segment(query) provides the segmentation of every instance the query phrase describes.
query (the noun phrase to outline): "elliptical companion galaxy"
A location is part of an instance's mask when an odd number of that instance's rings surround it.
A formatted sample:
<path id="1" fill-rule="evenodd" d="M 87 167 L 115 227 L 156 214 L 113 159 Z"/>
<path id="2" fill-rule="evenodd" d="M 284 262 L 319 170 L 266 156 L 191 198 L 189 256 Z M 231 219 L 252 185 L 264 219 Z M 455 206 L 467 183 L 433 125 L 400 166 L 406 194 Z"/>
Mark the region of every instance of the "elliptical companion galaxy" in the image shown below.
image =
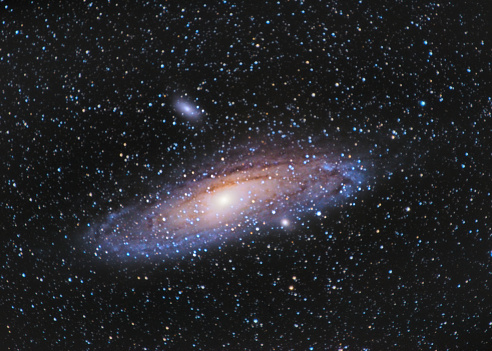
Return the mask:
<path id="1" fill-rule="evenodd" d="M 370 150 L 360 152 L 356 147 L 353 152 L 345 151 L 334 143 L 323 141 L 302 143 L 296 140 L 293 144 L 288 142 L 274 143 L 263 142 L 256 146 L 238 146 L 230 156 L 213 159 L 198 171 L 193 171 L 187 179 L 163 194 L 156 194 L 154 203 L 137 204 L 129 207 L 124 207 L 108 215 L 101 223 L 91 224 L 84 238 L 94 256 L 103 260 L 173 259 L 186 256 L 198 251 L 249 235 L 259 227 L 268 228 L 284 228 L 300 221 L 306 216 L 323 214 L 332 207 L 341 205 L 357 192 L 363 190 L 374 166 Z"/>

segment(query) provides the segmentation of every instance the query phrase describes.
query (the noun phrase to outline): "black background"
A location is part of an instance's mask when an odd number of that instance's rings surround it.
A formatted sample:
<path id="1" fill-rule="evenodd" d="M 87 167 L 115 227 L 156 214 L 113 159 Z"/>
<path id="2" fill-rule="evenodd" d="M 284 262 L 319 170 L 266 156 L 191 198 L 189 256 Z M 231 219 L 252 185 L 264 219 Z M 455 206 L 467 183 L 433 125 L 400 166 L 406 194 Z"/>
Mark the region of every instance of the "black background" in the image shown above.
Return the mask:
<path id="1" fill-rule="evenodd" d="M 464 4 L 387 1 L 208 2 L 77 2 L 54 4 L 23 2 L 1 4 L 0 74 L 0 223 L 4 240 L 0 276 L 0 337 L 7 350 L 138 350 L 233 349 L 270 350 L 489 349 L 492 337 L 491 300 L 491 124 L 489 8 L 481 1 Z M 293 231 L 266 230 L 245 241 L 229 243 L 195 257 L 151 264 L 98 263 L 80 242 L 81 228 L 122 204 L 134 203 L 160 183 L 173 187 L 166 175 L 247 140 L 266 140 L 281 131 L 301 139 L 326 133 L 347 144 L 355 141 L 386 146 L 399 162 L 379 162 L 380 172 L 364 196 L 315 218 L 307 216 Z M 173 101 L 181 96 L 203 111 L 200 122 L 189 121 L 174 110 Z"/>

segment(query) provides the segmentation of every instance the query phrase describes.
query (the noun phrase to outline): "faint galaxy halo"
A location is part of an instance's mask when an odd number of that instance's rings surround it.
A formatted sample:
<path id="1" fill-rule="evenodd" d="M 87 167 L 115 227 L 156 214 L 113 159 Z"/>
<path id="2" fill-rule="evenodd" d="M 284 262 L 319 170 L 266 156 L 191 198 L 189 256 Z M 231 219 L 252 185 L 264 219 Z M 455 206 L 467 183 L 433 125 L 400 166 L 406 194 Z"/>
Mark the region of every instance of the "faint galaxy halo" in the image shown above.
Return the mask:
<path id="1" fill-rule="evenodd" d="M 116 262 L 165 260 L 189 256 L 194 253 L 248 236 L 259 228 L 283 228 L 301 221 L 305 216 L 327 214 L 332 207 L 340 206 L 370 186 L 380 164 L 377 152 L 371 147 L 349 142 L 342 143 L 324 137 L 305 140 L 288 138 L 276 140 L 255 138 L 244 143 L 230 146 L 196 165 L 190 165 L 178 170 L 170 177 L 178 180 L 166 182 L 154 195 L 151 203 L 139 201 L 113 211 L 101 220 L 91 223 L 83 236 L 84 250 L 98 260 Z"/>

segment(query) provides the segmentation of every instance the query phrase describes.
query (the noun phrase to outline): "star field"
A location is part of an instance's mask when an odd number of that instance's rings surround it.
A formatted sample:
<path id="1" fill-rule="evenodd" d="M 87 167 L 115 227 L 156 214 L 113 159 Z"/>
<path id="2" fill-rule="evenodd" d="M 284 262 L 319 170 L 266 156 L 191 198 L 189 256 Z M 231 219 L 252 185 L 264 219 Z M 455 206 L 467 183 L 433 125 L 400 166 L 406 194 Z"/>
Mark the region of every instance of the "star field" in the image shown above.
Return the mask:
<path id="1" fill-rule="evenodd" d="M 490 31 L 486 3 L 357 1 L 221 2 L 130 2 L 112 1 L 0 4 L 0 149 L 0 225 L 4 240 L 0 270 L 0 340 L 5 350 L 406 350 L 489 350 L 492 338 L 491 263 L 491 145 L 492 116 Z M 156 208 L 187 223 L 180 235 L 197 234 L 194 218 L 183 215 L 196 204 L 173 202 L 187 198 L 183 189 L 201 190 L 214 175 L 222 182 L 223 174 L 234 175 L 238 192 L 200 200 L 196 208 L 205 215 L 211 206 L 217 219 L 208 221 L 206 233 L 220 230 L 231 219 L 247 215 L 258 220 L 242 234 L 209 246 L 197 241 L 182 255 L 146 260 L 107 255 L 102 260 L 94 255 L 99 245 L 105 249 L 139 242 L 131 239 L 135 232 L 130 221 L 121 222 L 132 230 L 113 230 L 119 219 L 140 219 Z M 287 171 L 253 157 L 259 150 L 285 152 L 301 178 L 325 181 L 325 189 L 333 190 L 348 177 L 364 189 L 316 207 L 318 192 L 304 193 L 273 217 L 269 207 L 237 207 L 237 199 L 275 201 L 273 191 L 245 181 L 248 162 L 273 173 L 273 186 L 291 189 Z M 329 140 L 337 162 L 301 168 L 307 154 L 298 145 L 326 146 L 320 140 Z M 93 227 L 113 229 L 110 245 L 87 235 Z M 370 174 L 336 173 L 341 161 L 355 169 L 371 165 Z"/>

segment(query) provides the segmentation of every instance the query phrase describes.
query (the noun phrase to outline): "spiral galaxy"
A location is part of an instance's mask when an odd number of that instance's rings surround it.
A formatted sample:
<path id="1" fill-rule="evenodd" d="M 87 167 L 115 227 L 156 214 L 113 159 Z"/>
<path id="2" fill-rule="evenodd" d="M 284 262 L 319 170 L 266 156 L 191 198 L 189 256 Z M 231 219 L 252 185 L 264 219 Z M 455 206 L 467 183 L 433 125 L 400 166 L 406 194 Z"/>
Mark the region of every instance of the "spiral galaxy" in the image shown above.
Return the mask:
<path id="1" fill-rule="evenodd" d="M 325 142 L 301 144 L 297 142 L 293 144 L 262 143 L 257 147 L 249 147 L 230 156 L 211 160 L 210 165 L 191 172 L 186 181 L 176 184 L 170 191 L 156 194 L 154 202 L 123 207 L 107 216 L 101 223 L 91 224 L 85 238 L 95 257 L 112 259 L 169 258 L 186 255 L 214 244 L 218 244 L 246 235 L 259 226 L 268 226 L 278 228 L 286 227 L 301 220 L 304 215 L 321 213 L 331 207 L 341 204 L 343 200 L 361 190 L 373 167 L 372 159 L 364 153 L 353 154 L 342 151 L 334 144 Z"/>

